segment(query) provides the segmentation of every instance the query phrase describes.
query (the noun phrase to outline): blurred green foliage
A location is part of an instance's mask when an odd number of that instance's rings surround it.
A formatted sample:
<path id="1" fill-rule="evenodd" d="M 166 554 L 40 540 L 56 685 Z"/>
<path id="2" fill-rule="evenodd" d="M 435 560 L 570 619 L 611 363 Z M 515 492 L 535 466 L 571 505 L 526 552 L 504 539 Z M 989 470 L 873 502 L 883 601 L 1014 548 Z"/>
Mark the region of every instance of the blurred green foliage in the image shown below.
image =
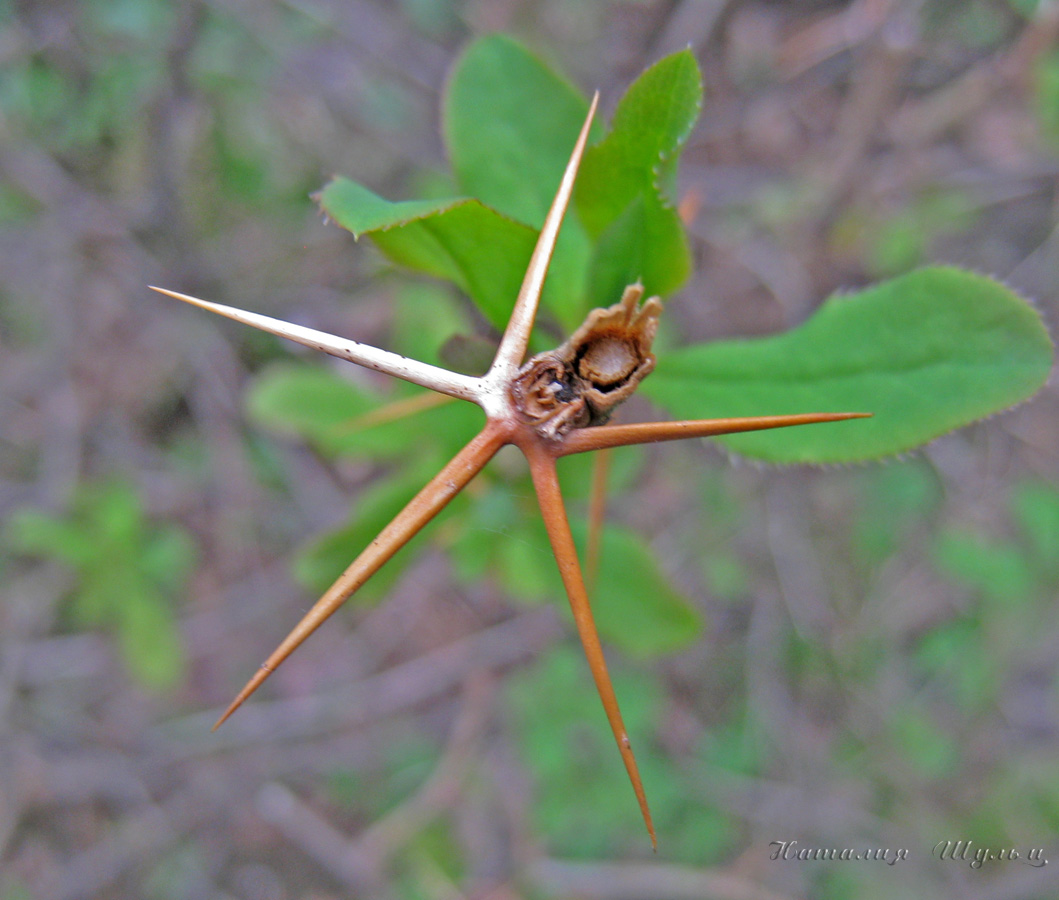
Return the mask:
<path id="1" fill-rule="evenodd" d="M 174 687 L 183 677 L 184 659 L 180 631 L 172 600 L 180 594 L 196 560 L 194 544 L 185 530 L 173 525 L 156 526 L 147 519 L 137 489 L 121 480 L 82 486 L 67 515 L 56 515 L 29 508 L 14 514 L 5 531 L 5 539 L 18 554 L 54 560 L 70 569 L 77 576 L 67 609 L 70 625 L 79 628 L 100 628 L 115 632 L 128 673 L 144 687 L 162 691 Z"/>
<path id="2" fill-rule="evenodd" d="M 642 838 L 628 827 L 627 797 L 615 788 L 615 780 L 621 778 L 621 762 L 616 758 L 607 763 L 609 733 L 584 661 L 576 650 L 565 647 L 554 649 L 513 679 L 508 689 L 508 713 L 519 739 L 519 753 L 534 776 L 534 814 L 541 833 L 547 834 L 550 843 L 572 858 L 601 857 L 619 846 L 633 847 Z M 616 690 L 621 698 L 625 721 L 650 798 L 658 832 L 666 834 L 666 856 L 699 864 L 719 861 L 736 844 L 739 831 L 732 820 L 704 801 L 694 783 L 701 773 L 679 773 L 666 763 L 656 739 L 665 709 L 658 685 L 617 667 L 612 673 Z M 702 764 L 707 771 L 725 764 L 722 745 L 733 737 L 730 732 L 712 737 L 703 750 Z"/>
<path id="3" fill-rule="evenodd" d="M 930 255 L 930 249 L 939 239 L 966 231 L 974 225 L 978 215 L 969 197 L 962 191 L 930 189 L 896 209 L 880 210 L 877 204 L 853 205 L 840 213 L 831 230 L 831 242 L 837 251 L 863 262 L 868 271 L 877 278 L 897 275 L 923 263 Z"/>

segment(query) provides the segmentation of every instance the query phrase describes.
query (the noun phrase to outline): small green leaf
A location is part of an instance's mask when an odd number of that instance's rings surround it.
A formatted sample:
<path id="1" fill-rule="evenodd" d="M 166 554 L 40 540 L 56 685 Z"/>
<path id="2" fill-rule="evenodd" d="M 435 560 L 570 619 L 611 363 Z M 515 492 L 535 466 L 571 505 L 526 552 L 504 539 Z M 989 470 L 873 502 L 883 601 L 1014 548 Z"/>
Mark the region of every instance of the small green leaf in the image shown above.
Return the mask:
<path id="1" fill-rule="evenodd" d="M 702 98 L 701 77 L 693 55 L 687 50 L 668 56 L 646 70 L 627 91 L 616 109 L 611 130 L 605 139 L 586 153 L 576 192 L 577 209 L 591 236 L 599 242 L 592 261 L 592 302 L 599 305 L 613 303 L 624 285 L 641 279 L 648 294 L 669 294 L 680 286 L 691 272 L 691 257 L 684 231 L 671 197 L 679 154 L 698 116 Z"/>
<path id="2" fill-rule="evenodd" d="M 664 58 L 643 72 L 627 91 L 616 108 L 610 132 L 604 140 L 586 153 L 577 191 L 578 210 L 591 234 L 598 235 L 637 198 L 654 196 L 665 207 L 672 207 L 671 189 L 680 152 L 697 119 L 702 100 L 701 75 L 691 51 L 684 50 Z"/>
<path id="3" fill-rule="evenodd" d="M 1053 345 L 1036 310 L 1012 291 L 989 278 L 954 268 L 940 267 L 919 270 L 852 295 L 832 297 L 801 327 L 775 337 L 697 345 L 664 355 L 642 390 L 676 417 L 689 419 L 828 411 L 872 412 L 875 418 L 728 436 L 717 439 L 735 452 L 775 463 L 836 463 L 870 459 L 904 452 L 956 428 L 1015 405 L 1031 397 L 1043 384 L 1051 368 Z"/>
<path id="4" fill-rule="evenodd" d="M 379 435 L 375 428 L 361 433 L 350 430 L 350 423 L 380 406 L 380 400 L 334 372 L 322 367 L 302 364 L 279 364 L 268 369 L 258 377 L 252 386 L 246 401 L 250 417 L 260 424 L 278 431 L 306 438 L 325 454 L 355 453 L 364 456 L 390 457 L 407 449 L 407 444 L 394 445 L 390 434 Z"/>
<path id="5" fill-rule="evenodd" d="M 617 302 L 626 286 L 638 282 L 643 284 L 647 295 L 666 295 L 678 289 L 691 273 L 691 256 L 680 220 L 674 211 L 660 208 L 658 201 L 647 196 L 638 196 L 599 236 L 591 264 L 588 299 L 591 306 L 608 306 Z"/>
<path id="6" fill-rule="evenodd" d="M 253 383 L 247 398 L 248 412 L 252 419 L 266 427 L 307 439 L 322 453 L 331 456 L 346 456 L 374 459 L 391 459 L 412 451 L 423 460 L 425 450 L 457 452 L 481 426 L 481 412 L 469 404 L 448 403 L 394 419 L 374 423 L 361 417 L 385 409 L 379 399 L 330 369 L 306 364 L 279 364 L 268 369 Z M 395 400 L 423 395 L 422 389 L 411 388 L 409 394 L 399 387 Z"/>
<path id="7" fill-rule="evenodd" d="M 470 297 L 492 324 L 502 329 L 513 306 L 537 234 L 533 228 L 507 217 L 476 200 L 463 198 L 436 200 L 389 202 L 347 178 L 335 178 L 317 196 L 321 209 L 338 224 L 358 237 L 366 233 L 387 257 L 396 263 L 454 283 Z"/>
<path id="8" fill-rule="evenodd" d="M 33 555 L 52 556 L 73 568 L 78 578 L 67 609 L 68 620 L 80 627 L 116 630 L 126 668 L 135 680 L 151 690 L 169 688 L 182 676 L 183 660 L 178 625 L 164 593 L 177 591 L 194 562 L 194 544 L 185 532 L 174 526 L 161 529 L 152 528 L 144 513 L 141 499 L 134 485 L 118 480 L 80 486 L 71 511 L 64 519 L 27 509 L 14 519 L 11 533 L 19 550 Z"/>

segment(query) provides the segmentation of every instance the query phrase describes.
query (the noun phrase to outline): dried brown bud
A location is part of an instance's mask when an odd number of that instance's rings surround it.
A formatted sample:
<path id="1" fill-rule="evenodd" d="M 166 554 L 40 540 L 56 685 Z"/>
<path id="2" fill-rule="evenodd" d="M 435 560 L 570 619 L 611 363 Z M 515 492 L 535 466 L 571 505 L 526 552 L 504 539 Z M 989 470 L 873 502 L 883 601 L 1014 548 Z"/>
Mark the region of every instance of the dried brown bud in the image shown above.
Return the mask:
<path id="1" fill-rule="evenodd" d="M 532 358 L 523 367 L 512 384 L 511 393 L 515 407 L 545 437 L 556 440 L 571 430 L 605 423 L 615 407 L 630 396 L 643 378 L 653 370 L 656 358 L 650 352 L 662 307 L 658 297 L 648 299 L 641 308 L 642 284 L 626 287 L 620 302 L 608 308 L 594 309 L 569 340 L 556 349 Z"/>

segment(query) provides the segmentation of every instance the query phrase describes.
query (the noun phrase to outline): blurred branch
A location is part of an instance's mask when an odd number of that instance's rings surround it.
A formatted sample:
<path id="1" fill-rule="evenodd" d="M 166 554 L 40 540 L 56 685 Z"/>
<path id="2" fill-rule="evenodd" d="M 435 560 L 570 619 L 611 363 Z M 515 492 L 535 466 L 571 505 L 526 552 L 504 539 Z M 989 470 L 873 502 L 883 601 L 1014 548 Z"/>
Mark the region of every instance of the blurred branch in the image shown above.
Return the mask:
<path id="1" fill-rule="evenodd" d="M 433 772 L 420 789 L 352 840 L 347 838 L 321 815 L 280 784 L 273 783 L 264 787 L 258 796 L 258 810 L 264 818 L 350 888 L 380 898 L 392 896 L 385 886 L 387 861 L 434 818 L 457 799 L 460 787 L 476 757 L 475 749 L 485 726 L 493 692 L 490 678 L 480 670 L 469 675 L 462 705 L 445 748 Z"/>
<path id="2" fill-rule="evenodd" d="M 646 896 L 656 900 L 769 900 L 791 900 L 794 895 L 778 893 L 740 876 L 714 871 L 662 864 L 614 863 L 582 863 L 545 858 L 529 865 L 528 876 L 542 892 L 559 896 L 575 896 L 581 900 L 643 900 Z"/>
<path id="3" fill-rule="evenodd" d="M 219 813 L 224 803 L 225 792 L 210 780 L 200 776 L 174 793 L 165 804 L 152 805 L 124 817 L 95 844 L 88 849 L 71 857 L 62 871 L 59 883 L 53 895 L 56 900 L 90 900 L 105 895 L 105 891 L 129 869 L 155 860 L 164 850 Z M 205 875 L 200 875 L 200 887 L 208 888 L 209 896 L 224 897 L 215 887 L 206 883 Z"/>
<path id="4" fill-rule="evenodd" d="M 153 736 L 170 743 L 177 758 L 232 749 L 250 744 L 300 739 L 390 716 L 450 691 L 478 668 L 504 668 L 536 655 L 561 632 L 554 609 L 541 609 L 525 613 L 396 666 L 344 688 L 306 698 L 255 703 L 248 705 L 219 732 L 209 733 L 218 712 L 198 713 L 157 726 Z"/>
<path id="5" fill-rule="evenodd" d="M 487 723 L 495 686 L 488 673 L 482 670 L 472 673 L 467 679 L 463 704 L 454 724 L 446 746 L 433 772 L 418 791 L 375 823 L 357 838 L 356 843 L 362 852 L 373 860 L 376 869 L 381 871 L 389 857 L 436 816 L 455 801 L 472 764 L 477 759 L 477 748 Z"/>

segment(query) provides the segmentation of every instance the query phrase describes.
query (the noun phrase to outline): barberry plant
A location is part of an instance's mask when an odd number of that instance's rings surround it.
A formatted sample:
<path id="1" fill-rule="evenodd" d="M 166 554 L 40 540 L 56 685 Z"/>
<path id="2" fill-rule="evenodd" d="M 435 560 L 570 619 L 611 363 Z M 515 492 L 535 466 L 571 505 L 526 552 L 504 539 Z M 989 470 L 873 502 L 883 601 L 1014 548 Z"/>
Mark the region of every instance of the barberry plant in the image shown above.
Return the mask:
<path id="1" fill-rule="evenodd" d="M 687 438 L 719 437 L 740 454 L 776 462 L 845 462 L 901 453 L 961 425 L 1024 401 L 1041 386 L 1051 366 L 1052 345 L 1036 311 L 1007 288 L 985 277 L 949 267 L 923 269 L 866 290 L 827 301 L 804 325 L 779 337 L 695 345 L 656 356 L 652 346 L 662 308 L 657 296 L 675 292 L 690 271 L 690 253 L 673 198 L 677 159 L 699 111 L 702 80 L 690 51 L 666 57 L 642 74 L 619 103 L 605 137 L 593 130 L 598 96 L 588 101 L 544 64 L 508 38 L 491 36 L 474 43 L 458 62 L 445 94 L 445 134 L 457 182 L 467 195 L 444 200 L 389 202 L 350 180 L 337 178 L 317 196 L 326 215 L 358 236 L 366 233 L 392 261 L 455 283 L 503 334 L 486 374 L 474 377 L 319 331 L 163 289 L 156 290 L 276 335 L 483 408 L 486 424 L 381 530 L 266 661 L 217 722 L 218 726 L 325 620 L 459 493 L 506 443 L 516 445 L 526 457 L 549 540 L 589 665 L 653 844 L 657 842 L 644 790 L 607 669 L 558 480 L 556 461 L 562 457 L 621 446 Z M 614 409 L 642 385 L 649 397 L 681 420 L 608 425 Z M 558 348 L 526 358 L 541 307 L 574 334 Z M 414 402 L 401 415 L 428 408 Z"/>

